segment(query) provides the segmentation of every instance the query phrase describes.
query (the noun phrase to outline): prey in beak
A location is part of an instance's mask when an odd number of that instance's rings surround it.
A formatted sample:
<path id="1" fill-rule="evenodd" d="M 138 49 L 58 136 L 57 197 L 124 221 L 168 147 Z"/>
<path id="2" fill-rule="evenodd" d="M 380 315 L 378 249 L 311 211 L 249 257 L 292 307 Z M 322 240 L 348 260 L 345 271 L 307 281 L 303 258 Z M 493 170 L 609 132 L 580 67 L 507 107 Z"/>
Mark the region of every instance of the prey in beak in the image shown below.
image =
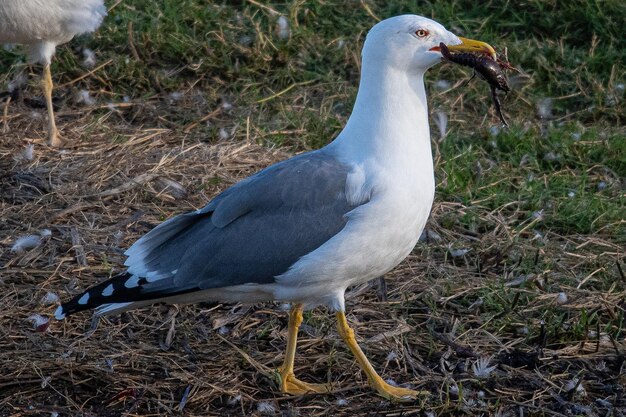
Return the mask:
<path id="1" fill-rule="evenodd" d="M 484 42 L 467 38 L 459 37 L 462 43 L 457 45 L 446 45 L 449 51 L 453 53 L 473 53 L 481 55 L 486 55 L 490 57 L 494 60 L 498 59 L 497 58 L 496 51 L 492 46 Z M 441 51 L 441 47 L 437 46 L 430 49 L 432 51 Z"/>
<path id="2" fill-rule="evenodd" d="M 501 105 L 497 93 L 497 89 L 508 93 L 509 89 L 506 77 L 496 55 L 494 48 L 488 44 L 483 42 L 464 38 L 459 38 L 462 43 L 458 45 L 453 45 L 449 46 L 441 42 L 438 47 L 431 48 L 431 51 L 439 51 L 444 59 L 450 62 L 469 67 L 474 70 L 474 75 L 478 74 L 483 79 L 489 83 L 491 90 L 492 99 L 497 113 L 502 123 L 506 127 L 508 125 L 501 111 Z M 504 62 L 507 68 L 512 68 L 508 62 Z"/>

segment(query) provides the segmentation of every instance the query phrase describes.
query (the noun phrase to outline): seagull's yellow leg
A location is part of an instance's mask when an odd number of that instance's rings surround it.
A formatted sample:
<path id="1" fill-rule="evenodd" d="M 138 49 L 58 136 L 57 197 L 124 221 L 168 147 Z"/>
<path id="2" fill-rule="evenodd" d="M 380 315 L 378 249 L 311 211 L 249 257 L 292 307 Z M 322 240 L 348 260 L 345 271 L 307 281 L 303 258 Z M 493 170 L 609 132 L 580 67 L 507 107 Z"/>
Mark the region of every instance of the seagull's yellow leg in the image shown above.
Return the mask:
<path id="1" fill-rule="evenodd" d="M 323 384 L 313 384 L 304 382 L 297 379 L 294 374 L 294 361 L 297 342 L 297 337 L 298 331 L 303 319 L 302 314 L 303 308 L 303 304 L 294 304 L 289 314 L 288 332 L 287 345 L 284 363 L 282 367 L 277 370 L 280 376 L 281 392 L 296 395 L 300 395 L 308 393 L 326 393 L 330 391 L 330 386 Z"/>
<path id="2" fill-rule="evenodd" d="M 380 395 L 385 398 L 396 401 L 406 401 L 416 399 L 421 392 L 399 387 L 393 386 L 384 381 L 376 372 L 357 343 L 353 331 L 349 326 L 344 312 L 340 311 L 336 313 L 338 329 L 340 335 L 355 357 L 360 366 L 367 376 L 370 386 Z"/>
<path id="3" fill-rule="evenodd" d="M 47 108 L 49 121 L 49 130 L 48 134 L 49 140 L 49 144 L 54 147 L 58 147 L 62 146 L 62 142 L 59 137 L 58 132 L 55 121 L 52 103 L 52 93 L 53 85 L 50 68 L 50 64 L 48 63 L 44 65 L 42 81 L 42 87 L 46 101 Z"/>

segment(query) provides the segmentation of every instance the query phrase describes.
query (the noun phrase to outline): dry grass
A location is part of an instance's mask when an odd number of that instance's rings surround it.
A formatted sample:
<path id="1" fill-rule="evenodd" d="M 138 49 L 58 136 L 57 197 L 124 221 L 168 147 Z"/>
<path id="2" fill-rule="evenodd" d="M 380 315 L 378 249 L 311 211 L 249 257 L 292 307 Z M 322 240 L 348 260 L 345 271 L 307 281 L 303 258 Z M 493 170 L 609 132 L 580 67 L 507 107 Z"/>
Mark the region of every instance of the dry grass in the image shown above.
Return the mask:
<path id="1" fill-rule="evenodd" d="M 284 397 L 277 389 L 272 370 L 281 362 L 286 332 L 286 313 L 273 305 L 156 307 L 102 321 L 93 332 L 85 314 L 50 324 L 46 331 L 37 332 L 27 318 L 36 312 L 49 317 L 56 305 L 44 305 L 47 291 L 66 297 L 120 269 L 123 250 L 154 225 L 177 213 L 200 207 L 222 189 L 253 172 L 289 155 L 248 142 L 226 141 L 214 144 L 193 140 L 182 130 L 128 128 L 106 122 L 106 116 L 95 118 L 87 111 L 64 124 L 63 135 L 76 146 L 59 152 L 23 135 L 24 131 L 45 136 L 30 120 L 28 111 L 18 106 L 12 110 L 11 129 L 1 144 L 2 167 L 1 234 L 2 288 L 0 322 L 0 415 L 8 415 L 150 415 L 423 415 L 426 409 L 438 414 L 551 415 L 624 415 L 624 341 L 615 339 L 625 306 L 626 280 L 612 282 L 604 292 L 593 291 L 595 267 L 620 276 L 615 263 L 623 249 L 597 236 L 544 236 L 545 244 L 538 249 L 532 232 L 518 228 L 518 218 L 474 208 L 493 229 L 483 235 L 459 228 L 442 228 L 440 219 L 447 213 L 460 213 L 470 209 L 458 203 L 438 202 L 432 214 L 430 241 L 420 244 L 409 258 L 386 278 L 387 292 L 366 285 L 352 290 L 348 296 L 349 317 L 367 353 L 385 377 L 428 391 L 430 395 L 411 405 L 390 404 L 371 394 L 358 367 L 337 336 L 331 314 L 318 310 L 306 316 L 297 357 L 297 373 L 305 379 L 332 383 L 337 389 L 327 396 Z M 9 249 L 18 236 L 36 233 L 45 228 L 53 232 L 39 246 L 19 255 Z M 474 369 L 481 357 L 497 368 L 478 378 Z M 534 273 L 520 280 L 521 265 L 529 262 L 538 267 Z M 35 142 L 33 160 L 20 159 L 25 144 Z M 449 246 L 471 249 L 465 256 L 452 257 Z M 89 130 L 89 143 L 79 140 Z M 549 269 L 543 258 L 552 258 Z M 112 144 L 110 137 L 124 138 Z M 592 272 L 580 279 L 583 270 Z M 581 313 L 589 319 L 582 324 Z M 264 408 L 269 403 L 276 412 Z"/>
<path id="2" fill-rule="evenodd" d="M 333 316 L 320 308 L 304 316 L 295 371 L 304 380 L 334 384 L 330 395 L 289 397 L 280 394 L 273 375 L 284 354 L 287 318 L 283 305 L 206 305 L 148 308 L 92 323 L 86 313 L 35 328 L 29 319 L 34 313 L 49 318 L 58 304 L 50 295 L 66 298 L 122 269 L 123 253 L 138 237 L 172 215 L 199 208 L 227 186 L 272 163 L 327 142 L 346 121 L 355 92 L 362 33 L 375 22 L 373 17 L 416 11 L 410 2 L 295 2 L 272 5 L 290 18 L 292 33 L 288 41 L 275 38 L 276 14 L 261 2 L 249 1 L 240 7 L 196 0 L 132 1 L 117 2 L 94 41 L 79 40 L 60 51 L 54 63 L 59 126 L 69 145 L 61 151 L 45 146 L 44 113 L 37 107 L 35 81 L 23 93 L 24 101 L 0 100 L 0 416 L 221 416 L 225 415 L 344 416 L 477 415 L 512 416 L 625 416 L 626 294 L 625 236 L 623 69 L 618 2 L 605 2 L 608 11 L 542 2 L 478 5 L 474 2 L 436 1 L 427 13 L 456 29 L 508 44 L 511 57 L 526 71 L 503 104 L 513 128 L 498 134 L 488 133 L 496 119 L 486 106 L 486 86 L 476 81 L 462 86 L 466 71 L 443 66 L 432 70 L 427 80 L 431 110 L 449 115 L 448 137 L 441 141 L 433 124 L 438 195 L 425 238 L 404 262 L 382 280 L 351 289 L 347 296 L 348 316 L 366 353 L 383 377 L 430 393 L 412 404 L 392 404 L 374 395 L 336 332 Z M 99 64 L 92 70 L 80 69 L 80 47 L 86 44 L 97 49 Z M 18 238 L 35 234 L 40 244 L 19 254 L 10 250 Z M 553 96 L 553 115 L 535 118 L 537 103 Z M 2 87 L 26 69 L 18 64 L 0 75 Z M 97 104 L 78 104 L 74 98 L 81 89 L 89 90 Z M 0 65 L 13 65 L 16 57 L 0 52 Z M 590 26 L 613 28 L 595 36 Z M 447 80 L 453 88 L 438 88 L 435 83 Z M 33 144 L 32 160 L 24 151 Z"/>

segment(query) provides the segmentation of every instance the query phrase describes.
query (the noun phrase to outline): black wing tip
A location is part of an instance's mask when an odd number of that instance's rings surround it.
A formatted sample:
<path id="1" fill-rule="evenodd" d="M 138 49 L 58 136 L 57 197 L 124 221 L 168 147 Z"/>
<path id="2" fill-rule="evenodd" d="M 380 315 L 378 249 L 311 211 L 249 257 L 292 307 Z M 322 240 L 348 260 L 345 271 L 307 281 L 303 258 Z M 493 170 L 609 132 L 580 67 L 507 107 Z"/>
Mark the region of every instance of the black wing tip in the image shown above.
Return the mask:
<path id="1" fill-rule="evenodd" d="M 54 315 L 57 320 L 63 320 L 68 316 L 81 311 L 94 309 L 103 304 L 120 302 L 120 295 L 128 297 L 132 294 L 136 294 L 139 288 L 125 289 L 124 284 L 131 275 L 125 272 L 110 279 L 93 286 L 74 297 L 69 301 L 60 305 L 55 311 Z M 104 290 L 110 286 L 114 289 L 105 295 Z M 126 299 L 122 301 L 130 301 Z"/>
<path id="2" fill-rule="evenodd" d="M 55 311 L 54 316 L 56 320 L 63 320 L 68 316 L 78 312 L 95 308 L 98 305 L 89 304 L 85 304 L 79 303 L 79 300 L 88 295 L 91 290 L 88 290 L 83 293 L 75 297 L 69 301 L 60 305 Z"/>

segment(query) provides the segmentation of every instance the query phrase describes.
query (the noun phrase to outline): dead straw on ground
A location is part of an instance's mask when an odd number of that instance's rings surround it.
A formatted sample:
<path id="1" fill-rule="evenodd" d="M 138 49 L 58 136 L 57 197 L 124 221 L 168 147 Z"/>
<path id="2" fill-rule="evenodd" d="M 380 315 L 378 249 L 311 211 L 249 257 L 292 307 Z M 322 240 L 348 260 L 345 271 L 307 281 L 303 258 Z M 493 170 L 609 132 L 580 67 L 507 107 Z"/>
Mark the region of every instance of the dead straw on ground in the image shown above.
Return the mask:
<path id="1" fill-rule="evenodd" d="M 616 415 L 626 414 L 624 363 L 626 348 L 622 328 L 626 299 L 623 248 L 604 235 L 564 235 L 535 232 L 536 221 L 513 202 L 493 210 L 474 204 L 437 200 L 424 238 L 406 261 L 384 278 L 348 291 L 348 316 L 366 353 L 385 378 L 429 392 L 413 404 L 392 404 L 375 396 L 335 331 L 332 314 L 322 309 L 307 313 L 299 342 L 296 371 L 303 380 L 331 383 L 335 389 L 330 395 L 289 397 L 279 393 L 273 371 L 281 362 L 285 346 L 287 315 L 282 304 L 158 306 L 94 322 L 84 313 L 62 322 L 47 322 L 59 301 L 121 270 L 124 251 L 140 236 L 170 216 L 199 208 L 228 186 L 266 166 L 290 156 L 294 150 L 265 147 L 265 135 L 298 135 L 300 126 L 288 131 L 267 132 L 248 116 L 246 125 L 232 126 L 232 116 L 218 104 L 204 113 L 192 102 L 168 102 L 166 95 L 143 100 L 94 106 L 65 106 L 57 114 L 67 148 L 53 149 L 45 146 L 42 113 L 20 102 L 5 102 L 0 152 L 0 416 L 78 415 L 87 416 L 348 415 L 397 416 L 422 415 Z M 449 219 L 470 214 L 476 216 L 483 227 L 472 231 Z M 222 140 L 206 139 L 206 122 L 228 127 Z M 17 239 L 32 234 L 38 244 L 22 251 L 11 250 Z M 295 106 L 317 97 L 316 86 L 306 86 Z M 182 125 L 169 119 L 184 113 L 192 118 Z M 446 182 L 446 172 L 438 171 L 440 182 Z M 37 314 L 43 322 L 34 327 Z M 321 108 L 331 108 L 322 100 Z"/>

